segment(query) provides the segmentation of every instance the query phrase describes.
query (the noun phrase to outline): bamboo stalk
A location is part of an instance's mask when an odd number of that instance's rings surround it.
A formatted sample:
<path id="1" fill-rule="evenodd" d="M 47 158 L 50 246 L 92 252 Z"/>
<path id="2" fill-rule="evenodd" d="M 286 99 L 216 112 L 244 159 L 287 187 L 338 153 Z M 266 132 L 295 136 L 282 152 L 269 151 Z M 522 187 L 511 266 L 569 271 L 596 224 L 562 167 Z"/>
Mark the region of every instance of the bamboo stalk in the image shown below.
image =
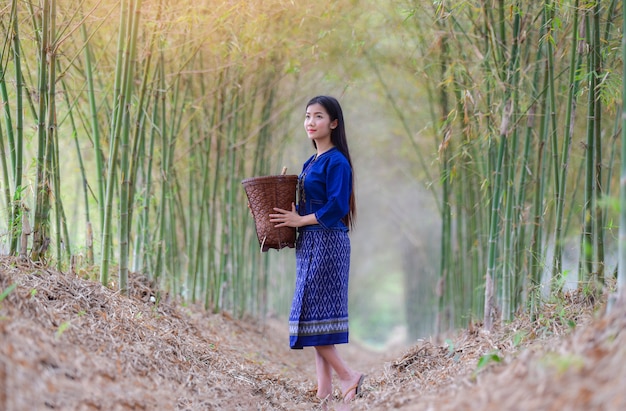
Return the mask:
<path id="1" fill-rule="evenodd" d="M 162 100 L 161 96 L 164 92 L 163 88 L 155 87 L 153 93 L 153 101 L 147 158 L 143 174 L 144 185 L 142 207 L 142 211 L 138 223 L 138 239 L 136 243 L 137 255 L 135 262 L 135 269 L 148 274 L 149 278 L 155 279 L 156 269 L 152 269 L 155 265 L 150 262 L 150 258 L 154 258 L 152 245 L 153 241 L 150 240 L 150 233 L 149 229 L 150 221 L 150 201 L 152 197 L 153 188 L 152 179 L 152 171 L 154 158 L 156 137 L 160 129 L 157 125 L 159 124 L 159 110 Z M 162 66 L 162 60 L 159 59 L 156 66 L 154 76 L 156 80 L 161 78 L 161 73 L 164 69 Z M 157 80 L 153 82 L 158 84 Z"/>
<path id="2" fill-rule="evenodd" d="M 596 298 L 600 296 L 604 282 L 605 251 L 604 228 L 604 210 L 601 204 L 602 198 L 604 194 L 604 188 L 602 184 L 602 170 L 603 166 L 602 155 L 602 113 L 601 80 L 603 73 L 603 66 L 602 47 L 600 35 L 601 30 L 600 19 L 600 2 L 595 2 L 593 13 L 593 35 L 592 50 L 594 66 L 593 67 L 593 76 L 597 79 L 593 91 L 595 101 L 594 103 L 593 124 L 594 128 L 593 132 L 594 144 L 594 194 L 595 200 L 594 207 L 596 260 L 597 266 L 593 277 L 594 283 L 593 288 Z"/>
<path id="3" fill-rule="evenodd" d="M 513 254 L 513 206 L 515 202 L 513 195 L 513 161 L 510 153 L 504 153 L 507 157 L 504 165 L 505 197 L 505 217 L 503 222 L 504 230 L 503 265 L 501 298 L 502 302 L 501 318 L 506 321 L 511 320 L 515 308 L 513 296 L 514 259 Z M 510 94 L 505 94 L 505 99 L 509 97 L 511 106 L 510 123 L 510 130 L 505 130 L 503 138 L 512 138 L 511 152 L 516 153 L 518 138 L 516 120 L 518 104 L 517 105 L 519 70 L 519 45 L 521 34 L 521 6 L 520 2 L 516 2 L 515 6 L 512 36 L 513 40 L 507 76 L 507 89 L 511 90 Z"/>
<path id="4" fill-rule="evenodd" d="M 58 147 L 56 91 L 57 75 L 57 52 L 60 44 L 57 38 L 57 24 L 56 20 L 57 10 L 56 0 L 52 0 L 50 7 L 50 36 L 52 40 L 51 50 L 49 52 L 48 64 L 50 65 L 49 72 L 49 82 L 47 98 L 47 136 L 46 171 L 47 175 L 46 179 L 53 193 L 55 216 L 54 216 L 56 252 L 56 258 L 57 268 L 61 269 L 63 260 L 65 255 L 65 262 L 69 264 L 69 257 L 71 254 L 71 242 L 69 236 L 64 208 L 62 202 Z"/>
<path id="5" fill-rule="evenodd" d="M 18 240 L 21 236 L 21 231 L 23 224 L 20 220 L 23 218 L 22 209 L 22 177 L 24 113 L 23 112 L 23 82 L 21 60 L 19 29 L 17 0 L 13 0 L 11 4 L 12 49 L 15 74 L 16 89 L 15 93 L 16 103 L 16 127 L 14 136 L 6 85 L 4 78 L 5 74 L 1 72 L 0 90 L 4 107 L 5 115 L 5 120 L 9 149 L 11 153 L 11 159 L 14 195 L 12 207 L 7 202 L 10 217 L 9 224 L 9 228 L 11 232 L 10 247 L 10 254 L 15 255 L 17 251 Z M 8 178 L 6 181 L 7 185 L 5 191 L 10 197 L 10 186 Z"/>
<path id="6" fill-rule="evenodd" d="M 449 112 L 447 90 L 442 80 L 442 85 L 439 91 L 439 102 L 441 109 L 441 144 L 439 149 L 442 186 L 441 215 L 442 215 L 441 254 L 439 280 L 437 287 L 438 306 L 437 317 L 435 325 L 435 333 L 439 334 L 444 331 L 443 317 L 446 304 L 445 293 L 446 287 L 446 283 L 449 279 L 451 262 L 451 247 L 450 243 L 451 239 L 451 220 L 450 195 L 451 163 L 450 159 L 452 150 L 451 143 L 451 131 L 449 121 L 447 117 Z M 449 51 L 446 37 L 445 36 L 440 39 L 440 61 L 441 79 L 445 78 L 448 65 Z"/>
<path id="7" fill-rule="evenodd" d="M 11 186 L 9 174 L 9 164 L 7 164 L 7 157 L 3 155 L 0 159 L 2 171 L 2 180 L 4 188 L 3 192 L 5 204 L 4 209 L 8 210 L 7 215 L 7 226 L 10 230 L 13 225 L 12 203 L 11 198 Z M 4 79 L 5 77 L 4 72 L 0 66 L 0 89 L 4 89 L 6 92 L 6 87 Z M 0 152 L 5 153 L 4 135 L 2 131 L 2 127 L 0 127 Z M 10 254 L 14 254 L 16 251 L 10 251 Z M 9 237 L 9 244 L 13 240 Z M 4 103 L 5 107 L 9 104 Z"/>
<path id="8" fill-rule="evenodd" d="M 165 75 L 164 70 L 159 70 L 159 86 L 162 91 L 159 108 L 160 109 L 159 118 L 161 144 L 161 153 L 162 157 L 160 171 L 163 179 L 161 189 L 161 193 L 157 219 L 158 231 L 155 243 L 156 258 L 154 266 L 154 281 L 158 284 L 164 272 L 164 255 L 166 251 L 166 246 L 164 241 L 166 228 L 166 210 L 167 204 L 166 200 L 168 195 L 168 161 L 167 154 L 169 154 L 167 136 L 167 120 L 165 112 L 166 108 L 166 92 Z M 161 61 L 159 66 L 164 67 L 164 56 L 161 50 L 160 57 Z"/>
<path id="9" fill-rule="evenodd" d="M 595 65 L 594 61 L 596 54 L 592 51 L 587 58 L 589 74 L 588 85 L 589 95 L 588 99 L 587 134 L 585 152 L 585 199 L 583 211 L 583 218 L 582 225 L 583 229 L 581 241 L 581 259 L 580 264 L 582 279 L 585 281 L 591 281 L 593 273 L 593 253 L 594 221 L 593 214 L 595 198 L 593 193 L 594 187 L 593 174 L 594 176 L 594 161 L 595 147 L 594 128 L 593 118 L 595 111 L 597 80 L 592 70 Z M 587 41 L 591 45 L 590 23 L 588 14 L 585 16 L 587 28 Z"/>
<path id="10" fill-rule="evenodd" d="M 619 237 L 618 246 L 618 263 L 617 286 L 617 298 L 621 304 L 626 304 L 626 211 L 626 180 L 626 150 L 626 104 L 622 104 L 621 115 L 621 150 L 620 189 Z M 623 101 L 626 101 L 626 37 L 622 36 L 621 46 L 622 68 L 622 88 L 621 92 Z M 622 33 L 626 33 L 626 7 L 622 7 Z"/>
<path id="11" fill-rule="evenodd" d="M 554 20 L 554 8 L 556 7 L 552 0 L 546 0 L 544 4 L 544 12 L 546 15 L 546 40 L 544 43 L 547 49 L 546 54 L 548 67 L 547 71 L 548 79 L 548 95 L 550 111 L 549 122 L 549 139 L 554 170 L 554 189 L 556 206 L 557 210 L 562 202 L 561 196 L 564 190 L 560 187 L 565 184 L 561 181 L 561 171 L 565 165 L 560 164 L 557 127 L 557 121 L 556 88 L 554 72 L 554 49 L 555 35 L 553 27 L 555 23 Z M 557 226 L 561 223 L 557 220 L 556 224 Z M 561 158 L 564 158 L 562 153 Z"/>
<path id="12" fill-rule="evenodd" d="M 548 72 L 550 68 L 546 65 L 544 68 L 542 91 L 540 103 L 539 126 L 539 139 L 534 173 L 535 179 L 534 184 L 532 214 L 533 218 L 533 223 L 530 244 L 530 250 L 529 273 L 530 281 L 529 288 L 531 312 L 531 317 L 534 320 L 539 308 L 541 297 L 541 276 L 543 269 L 543 233 L 544 211 L 543 201 L 546 184 L 546 172 L 547 166 L 545 165 L 549 130 L 549 121 L 550 117 L 547 113 L 551 110 L 548 91 L 550 77 Z"/>
<path id="13" fill-rule="evenodd" d="M 576 110 L 576 101 L 574 97 L 578 92 L 579 82 L 576 75 L 581 66 L 582 56 L 577 46 L 579 41 L 577 37 L 579 9 L 579 0 L 576 0 L 574 7 L 571 53 L 570 58 L 569 82 L 565 120 L 564 141 L 560 163 L 560 180 L 562 183 L 556 198 L 556 224 L 554 245 L 555 249 L 554 253 L 552 275 L 553 280 L 562 273 L 563 230 L 562 230 L 565 201 L 567 174 L 569 166 L 570 150 L 572 140 L 574 132 L 573 128 Z M 552 281 L 552 290 L 556 291 L 557 282 Z"/>
<path id="14" fill-rule="evenodd" d="M 115 77 L 114 96 L 114 106 L 111 119 L 109 156 L 107 168 L 106 186 L 102 235 L 102 242 L 100 280 L 103 285 L 109 285 L 109 268 L 112 250 L 112 239 L 113 201 L 118 160 L 121 126 L 127 97 L 125 87 L 124 75 L 129 75 L 131 62 L 125 58 L 125 48 L 127 36 L 132 18 L 128 16 L 129 12 L 129 4 L 124 0 L 120 4 L 120 19 Z"/>
<path id="15" fill-rule="evenodd" d="M 530 266 L 531 260 L 528 256 L 530 250 L 527 235 L 527 225 L 529 224 L 530 218 L 525 211 L 527 207 L 526 195 L 529 188 L 528 178 L 530 173 L 528 171 L 532 165 L 532 159 L 533 133 L 536 123 L 536 114 L 539 98 L 545 92 L 538 88 L 541 72 L 541 62 L 543 58 L 543 47 L 537 47 L 534 60 L 534 66 L 533 75 L 528 85 L 531 91 L 530 102 L 527 110 L 523 153 L 521 157 L 521 163 L 519 167 L 516 198 L 517 200 L 518 215 L 515 234 L 516 240 L 516 247 L 514 268 L 516 273 L 515 299 L 519 301 L 522 297 L 526 285 L 524 280 L 531 272 Z M 543 38 L 545 28 L 545 13 L 542 13 L 544 23 L 540 27 L 538 38 Z"/>
<path id="16" fill-rule="evenodd" d="M 94 261 L 93 250 L 93 238 L 91 234 L 91 225 L 89 199 L 89 190 L 87 176 L 85 166 L 78 136 L 79 132 L 74 117 L 74 106 L 70 103 L 69 94 L 69 90 L 64 79 L 61 82 L 64 92 L 63 93 L 68 110 L 68 115 L 70 120 L 73 140 L 74 140 L 79 166 L 83 191 L 83 199 L 85 212 L 86 234 L 85 245 L 87 253 L 87 264 L 92 265 Z M 71 251 L 67 253 L 71 255 Z"/>
<path id="17" fill-rule="evenodd" d="M 105 172 L 103 160 L 103 154 L 101 146 L 101 138 L 98 117 L 98 112 L 95 93 L 94 79 L 93 75 L 95 71 L 92 64 L 92 53 L 86 24 L 81 24 L 81 31 L 82 37 L 85 44 L 84 51 L 85 73 L 87 85 L 87 91 L 90 113 L 90 121 L 94 151 L 97 187 L 97 196 L 99 228 L 102 232 L 104 230 L 105 204 Z"/>
<path id="18" fill-rule="evenodd" d="M 133 181 L 133 175 L 130 168 L 131 154 L 137 155 L 130 152 L 130 108 L 128 102 L 133 89 L 133 83 L 134 65 L 139 24 L 141 13 L 141 0 L 135 0 L 129 10 L 129 35 L 126 46 L 126 68 L 124 90 L 124 104 L 122 108 L 122 126 L 120 140 L 121 160 L 120 164 L 121 172 L 121 183 L 119 221 L 119 253 L 120 257 L 119 272 L 119 288 L 122 294 L 129 295 L 128 284 L 128 274 L 130 247 L 130 238 L 131 216 L 130 206 L 132 194 L 131 186 Z M 138 111 L 143 114 L 143 106 L 139 106 Z M 137 114 L 141 118 L 142 114 Z M 135 139 L 139 138 L 138 134 Z"/>
<path id="19" fill-rule="evenodd" d="M 47 143 L 46 116 L 46 99 L 48 88 L 48 52 L 51 48 L 50 35 L 50 0 L 43 0 L 41 40 L 39 51 L 38 84 L 38 111 L 37 134 L 36 176 L 35 191 L 35 206 L 33 230 L 33 242 L 31 256 L 33 260 L 37 261 L 41 260 L 46 253 L 49 244 L 47 223 L 48 209 L 47 210 L 48 187 L 47 174 L 45 168 Z"/>

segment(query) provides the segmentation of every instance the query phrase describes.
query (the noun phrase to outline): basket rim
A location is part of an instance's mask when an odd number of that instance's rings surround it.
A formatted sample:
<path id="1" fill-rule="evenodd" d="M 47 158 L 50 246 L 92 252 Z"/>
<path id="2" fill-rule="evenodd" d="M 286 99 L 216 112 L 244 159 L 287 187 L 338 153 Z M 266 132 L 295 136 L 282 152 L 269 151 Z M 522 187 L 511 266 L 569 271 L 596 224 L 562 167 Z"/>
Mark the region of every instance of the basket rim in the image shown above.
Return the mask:
<path id="1" fill-rule="evenodd" d="M 294 174 L 290 174 L 292 175 L 274 175 L 262 176 L 252 177 L 246 178 L 241 181 L 242 184 L 245 184 L 253 182 L 260 182 L 266 180 L 281 180 L 279 179 L 289 180 L 296 179 L 297 181 L 298 176 Z"/>

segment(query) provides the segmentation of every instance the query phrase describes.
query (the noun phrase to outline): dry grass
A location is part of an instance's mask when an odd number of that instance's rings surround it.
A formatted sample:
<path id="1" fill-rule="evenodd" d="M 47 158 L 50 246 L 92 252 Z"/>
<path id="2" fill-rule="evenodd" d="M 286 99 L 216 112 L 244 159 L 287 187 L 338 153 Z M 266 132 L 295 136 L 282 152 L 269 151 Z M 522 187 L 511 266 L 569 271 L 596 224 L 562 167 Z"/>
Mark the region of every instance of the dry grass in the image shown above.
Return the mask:
<path id="1" fill-rule="evenodd" d="M 202 410 L 217 409 L 240 410 L 283 410 L 323 408 L 315 397 L 315 370 L 311 350 L 289 351 L 285 324 L 272 318 L 260 323 L 251 320 L 237 321 L 226 315 L 212 315 L 194 307 L 185 307 L 165 299 L 156 305 L 149 300 L 155 291 L 142 277 L 131 276 L 131 298 L 123 297 L 98 283 L 43 267 L 19 265 L 16 259 L 0 259 L 0 292 L 17 285 L 0 304 L 0 408 L 4 410 Z M 448 338 L 445 342 L 421 341 L 402 353 L 371 353 L 353 343 L 340 348 L 347 361 L 368 375 L 364 388 L 365 395 L 351 404 L 351 409 L 496 410 L 611 410 L 626 409 L 623 386 L 626 376 L 623 365 L 626 360 L 625 338 L 626 317 L 623 310 L 611 316 L 601 316 L 576 292 L 545 306 L 539 321 L 532 323 L 524 316 L 487 334 L 478 325 Z M 485 356 L 491 359 L 480 370 L 477 363 Z M 341 409 L 334 399 L 329 408 Z M 571 333 L 572 320 L 578 325 Z"/>

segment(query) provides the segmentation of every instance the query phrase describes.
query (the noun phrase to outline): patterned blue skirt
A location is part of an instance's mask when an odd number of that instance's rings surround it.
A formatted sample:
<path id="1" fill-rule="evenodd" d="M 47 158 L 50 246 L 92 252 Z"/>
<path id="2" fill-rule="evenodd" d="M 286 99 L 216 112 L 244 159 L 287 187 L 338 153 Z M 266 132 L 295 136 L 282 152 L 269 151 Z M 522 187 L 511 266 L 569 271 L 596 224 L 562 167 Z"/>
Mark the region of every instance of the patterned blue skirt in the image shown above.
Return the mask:
<path id="1" fill-rule="evenodd" d="M 296 244 L 296 264 L 297 274 L 295 290 L 289 319 L 290 345 L 292 349 L 301 349 L 306 346 L 318 346 L 348 343 L 348 285 L 350 262 L 350 240 L 347 232 L 335 230 L 311 230 L 300 232 Z"/>

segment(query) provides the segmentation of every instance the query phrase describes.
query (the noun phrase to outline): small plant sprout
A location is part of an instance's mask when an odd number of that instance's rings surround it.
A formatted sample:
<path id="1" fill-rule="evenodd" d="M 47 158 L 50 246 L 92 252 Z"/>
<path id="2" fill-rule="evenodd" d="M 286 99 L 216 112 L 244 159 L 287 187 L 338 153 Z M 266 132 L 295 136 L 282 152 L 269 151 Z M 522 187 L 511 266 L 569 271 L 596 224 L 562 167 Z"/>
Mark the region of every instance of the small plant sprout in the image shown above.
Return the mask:
<path id="1" fill-rule="evenodd" d="M 514 347 L 518 347 L 527 335 L 527 332 L 523 330 L 519 330 L 513 335 L 512 342 Z"/>
<path id="2" fill-rule="evenodd" d="M 14 283 L 14 284 L 9 285 L 0 295 L 0 302 L 1 302 L 16 288 L 17 284 Z"/>
<path id="3" fill-rule="evenodd" d="M 58 339 L 59 339 L 64 332 L 71 326 L 71 323 L 68 321 L 64 321 L 66 322 L 61 323 L 55 334 L 55 338 Z"/>
<path id="4" fill-rule="evenodd" d="M 476 374 L 477 374 L 487 367 L 489 365 L 495 363 L 500 363 L 502 360 L 497 351 L 493 351 L 491 352 L 486 354 L 480 357 L 478 361 L 477 366 L 475 373 Z"/>

